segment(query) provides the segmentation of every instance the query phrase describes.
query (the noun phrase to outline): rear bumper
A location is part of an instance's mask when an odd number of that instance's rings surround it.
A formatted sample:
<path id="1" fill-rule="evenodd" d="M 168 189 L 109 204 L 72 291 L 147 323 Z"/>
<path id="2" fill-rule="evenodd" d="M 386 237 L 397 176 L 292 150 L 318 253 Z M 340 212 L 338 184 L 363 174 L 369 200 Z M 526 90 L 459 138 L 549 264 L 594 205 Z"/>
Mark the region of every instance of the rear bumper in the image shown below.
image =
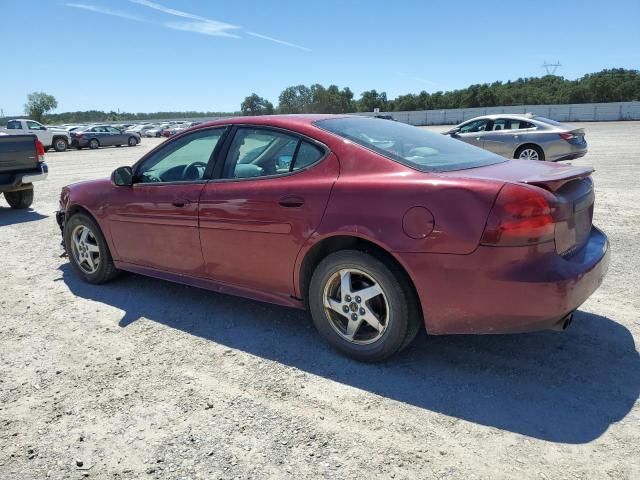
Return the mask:
<path id="1" fill-rule="evenodd" d="M 46 179 L 48 175 L 48 168 L 47 164 L 43 162 L 38 165 L 37 169 L 27 171 L 14 174 L 11 180 L 4 183 L 0 183 L 0 192 L 6 192 L 22 190 L 23 189 L 33 182 L 42 181 Z"/>
<path id="2" fill-rule="evenodd" d="M 586 155 L 588 151 L 588 149 L 586 141 L 581 143 L 569 143 L 562 140 L 560 145 L 555 144 L 545 150 L 546 156 L 546 160 L 556 162 L 554 161 L 570 160 L 582 157 Z"/>
<path id="3" fill-rule="evenodd" d="M 414 281 L 423 309 L 427 331 L 432 334 L 501 333 L 514 333 L 559 328 L 567 315 L 575 310 L 598 288 L 607 272 L 610 254 L 608 241 L 603 232 L 593 226 L 588 240 L 582 248 L 567 258 L 555 253 L 553 242 L 532 247 L 480 247 L 470 255 L 398 254 Z"/>

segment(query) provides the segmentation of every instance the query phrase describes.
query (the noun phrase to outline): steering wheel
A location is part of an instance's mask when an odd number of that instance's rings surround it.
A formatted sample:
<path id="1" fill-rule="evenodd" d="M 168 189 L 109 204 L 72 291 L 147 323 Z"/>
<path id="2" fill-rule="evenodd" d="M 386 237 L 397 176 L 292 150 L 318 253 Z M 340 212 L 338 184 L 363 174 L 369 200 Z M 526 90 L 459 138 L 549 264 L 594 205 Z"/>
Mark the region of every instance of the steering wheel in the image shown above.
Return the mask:
<path id="1" fill-rule="evenodd" d="M 200 179 L 200 174 L 199 169 L 200 167 L 206 169 L 208 163 L 200 161 L 194 161 L 185 166 L 182 172 L 182 180 L 196 180 Z"/>

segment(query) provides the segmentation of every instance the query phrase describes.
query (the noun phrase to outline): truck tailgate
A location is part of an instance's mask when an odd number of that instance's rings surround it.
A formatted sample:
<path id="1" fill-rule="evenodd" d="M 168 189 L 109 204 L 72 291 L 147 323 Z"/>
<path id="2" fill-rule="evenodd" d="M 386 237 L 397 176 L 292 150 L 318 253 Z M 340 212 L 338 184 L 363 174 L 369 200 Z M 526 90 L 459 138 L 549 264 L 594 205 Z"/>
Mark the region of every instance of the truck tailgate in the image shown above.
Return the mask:
<path id="1" fill-rule="evenodd" d="M 37 153 L 35 143 L 36 139 L 36 135 L 2 135 L 0 138 L 0 173 L 13 172 L 27 170 L 32 170 L 38 167 Z"/>

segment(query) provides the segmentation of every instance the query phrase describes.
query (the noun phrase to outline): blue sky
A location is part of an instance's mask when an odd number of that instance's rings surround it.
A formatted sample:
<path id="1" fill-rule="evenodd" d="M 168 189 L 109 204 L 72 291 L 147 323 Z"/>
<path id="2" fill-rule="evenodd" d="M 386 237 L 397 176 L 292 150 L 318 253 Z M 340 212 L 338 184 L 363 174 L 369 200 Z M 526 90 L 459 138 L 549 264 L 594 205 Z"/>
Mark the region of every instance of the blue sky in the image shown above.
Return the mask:
<path id="1" fill-rule="evenodd" d="M 27 92 L 44 91 L 57 97 L 60 111 L 97 109 L 142 112 L 165 110 L 236 111 L 244 97 L 254 92 L 276 103 L 279 92 L 290 85 L 319 83 L 348 86 L 358 95 L 372 87 L 393 97 L 404 93 L 455 89 L 478 83 L 542 75 L 542 62 L 559 60 L 563 65 L 558 73 L 570 78 L 611 67 L 640 68 L 640 2 L 636 0 L 611 2 L 593 1 L 522 1 L 497 2 L 459 1 L 451 2 L 359 0 L 281 1 L 231 0 L 192 1 L 162 0 L 21 0 L 0 0 L 0 31 L 3 39 L 0 105 L 6 115 L 21 113 Z"/>

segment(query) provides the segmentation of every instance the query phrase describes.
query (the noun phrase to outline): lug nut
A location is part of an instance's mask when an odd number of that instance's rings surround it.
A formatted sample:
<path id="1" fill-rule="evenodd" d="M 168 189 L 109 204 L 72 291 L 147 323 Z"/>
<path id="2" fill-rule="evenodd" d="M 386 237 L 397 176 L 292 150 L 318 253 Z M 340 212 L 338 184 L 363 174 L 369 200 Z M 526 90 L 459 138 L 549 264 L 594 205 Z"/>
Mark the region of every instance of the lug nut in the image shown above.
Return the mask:
<path id="1" fill-rule="evenodd" d="M 346 313 L 350 312 L 349 311 L 349 307 L 346 305 L 344 306 L 343 307 L 343 311 Z"/>
<path id="2" fill-rule="evenodd" d="M 364 308 L 360 308 L 359 313 L 361 315 L 365 315 L 365 313 L 366 313 Z"/>
<path id="3" fill-rule="evenodd" d="M 358 319 L 358 315 L 355 313 L 354 312 L 351 316 L 351 319 L 355 321 L 356 320 Z"/>
<path id="4" fill-rule="evenodd" d="M 361 303 L 361 298 L 360 296 L 356 296 L 355 299 L 355 300 L 357 303 Z"/>
<path id="5" fill-rule="evenodd" d="M 352 299 L 350 295 L 345 295 L 345 301 L 350 302 Z"/>

